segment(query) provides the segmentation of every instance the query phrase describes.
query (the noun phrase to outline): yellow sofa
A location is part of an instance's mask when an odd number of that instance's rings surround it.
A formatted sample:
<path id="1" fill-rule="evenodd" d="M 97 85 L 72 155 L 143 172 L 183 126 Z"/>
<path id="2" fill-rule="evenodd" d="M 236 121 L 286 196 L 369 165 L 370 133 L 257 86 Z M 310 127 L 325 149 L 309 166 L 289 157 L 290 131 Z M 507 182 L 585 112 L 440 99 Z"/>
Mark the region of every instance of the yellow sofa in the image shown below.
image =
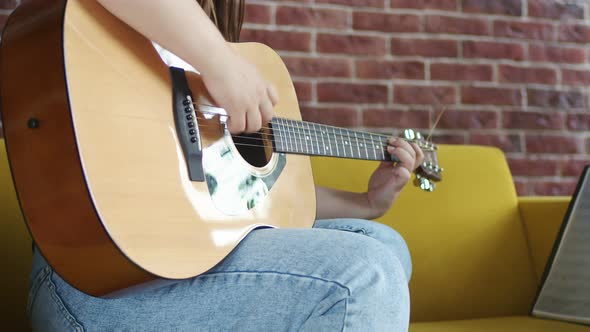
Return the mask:
<path id="1" fill-rule="evenodd" d="M 499 150 L 486 147 L 445 145 L 440 148 L 439 157 L 441 165 L 445 167 L 444 180 L 433 193 L 424 193 L 411 186 L 407 187 L 393 209 L 379 220 L 397 229 L 406 238 L 412 254 L 414 270 L 411 283 L 412 321 L 410 331 L 590 331 L 590 327 L 527 317 L 545 263 L 569 200 L 569 197 L 535 198 L 517 198 L 503 154 Z M 5 267 L 0 282 L 3 296 L 2 321 L 17 330 L 27 330 L 26 308 L 28 271 L 31 257 L 31 242 L 21 215 L 8 168 L 3 140 L 0 140 L 0 183 L 1 257 Z M 352 190 L 363 191 L 375 163 L 323 158 L 313 158 L 315 180 L 319 184 Z"/>

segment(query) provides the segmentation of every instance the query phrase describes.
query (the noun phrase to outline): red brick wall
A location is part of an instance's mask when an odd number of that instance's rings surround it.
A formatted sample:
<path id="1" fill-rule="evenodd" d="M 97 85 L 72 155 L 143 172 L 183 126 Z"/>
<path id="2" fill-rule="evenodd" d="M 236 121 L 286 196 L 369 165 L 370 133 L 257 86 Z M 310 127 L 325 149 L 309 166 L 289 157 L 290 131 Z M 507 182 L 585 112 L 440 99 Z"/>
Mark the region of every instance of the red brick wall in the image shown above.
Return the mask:
<path id="1" fill-rule="evenodd" d="M 280 51 L 296 83 L 304 118 L 314 121 L 387 133 L 411 126 L 426 132 L 440 110 L 447 109 L 434 133 L 435 141 L 462 144 L 482 144 L 498 146 L 507 154 L 519 194 L 571 194 L 583 164 L 590 164 L 590 123 L 589 93 L 590 75 L 590 6 L 587 1 L 541 0 L 332 0 L 276 1 L 250 0 L 242 40 L 261 41 Z"/>
<path id="2" fill-rule="evenodd" d="M 254 0 L 248 0 L 245 31 L 242 40 L 264 42 L 279 51 L 290 70 L 296 85 L 304 118 L 313 121 L 386 133 L 397 133 L 400 128 L 416 128 L 425 133 L 440 111 L 447 109 L 432 137 L 440 143 L 497 145 L 506 153 L 519 194 L 542 195 L 571 194 L 582 166 L 590 163 L 590 88 L 590 4 L 583 0 Z M 4 23 L 5 17 L 20 0 L 0 0 L 0 23 Z"/>

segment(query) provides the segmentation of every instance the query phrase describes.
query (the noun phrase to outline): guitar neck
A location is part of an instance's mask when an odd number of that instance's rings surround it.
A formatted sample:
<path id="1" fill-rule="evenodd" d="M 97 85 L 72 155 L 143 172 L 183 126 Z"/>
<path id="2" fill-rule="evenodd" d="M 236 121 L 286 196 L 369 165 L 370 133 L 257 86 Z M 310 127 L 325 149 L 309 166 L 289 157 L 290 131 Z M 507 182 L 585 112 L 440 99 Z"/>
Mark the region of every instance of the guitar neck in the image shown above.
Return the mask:
<path id="1" fill-rule="evenodd" d="M 368 160 L 387 161 L 391 161 L 391 155 L 386 151 L 388 136 L 372 133 L 357 131 L 331 126 L 309 122 L 280 118 L 273 118 L 271 123 L 274 139 L 273 138 L 274 151 L 279 152 L 318 156 L 324 156 Z"/>

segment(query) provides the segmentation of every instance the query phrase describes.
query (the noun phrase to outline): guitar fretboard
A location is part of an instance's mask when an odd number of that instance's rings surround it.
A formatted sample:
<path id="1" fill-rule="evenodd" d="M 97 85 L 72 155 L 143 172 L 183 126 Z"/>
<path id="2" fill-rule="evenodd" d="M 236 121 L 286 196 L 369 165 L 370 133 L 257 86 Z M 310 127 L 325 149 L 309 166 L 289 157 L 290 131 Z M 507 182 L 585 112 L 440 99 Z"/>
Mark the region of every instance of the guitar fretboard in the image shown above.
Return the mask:
<path id="1" fill-rule="evenodd" d="M 357 131 L 309 122 L 293 120 L 281 118 L 275 118 L 271 121 L 274 137 L 274 145 L 275 151 L 279 152 L 321 156 L 326 156 L 370 160 L 387 161 L 391 160 L 391 156 L 386 150 L 388 137 L 382 135 Z"/>

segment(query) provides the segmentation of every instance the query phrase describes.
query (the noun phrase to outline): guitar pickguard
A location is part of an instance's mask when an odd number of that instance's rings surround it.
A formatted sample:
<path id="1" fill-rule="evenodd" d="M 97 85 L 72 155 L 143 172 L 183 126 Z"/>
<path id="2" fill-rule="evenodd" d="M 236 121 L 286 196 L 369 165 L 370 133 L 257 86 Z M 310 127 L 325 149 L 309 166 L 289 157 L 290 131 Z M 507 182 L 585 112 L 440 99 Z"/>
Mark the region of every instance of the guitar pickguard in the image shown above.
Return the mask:
<path id="1" fill-rule="evenodd" d="M 222 139 L 206 148 L 203 155 L 203 168 L 211 199 L 216 208 L 227 215 L 239 215 L 262 203 L 273 186 L 286 165 L 286 155 L 282 153 L 274 153 L 268 165 L 263 168 L 256 168 L 246 162 L 234 146 L 230 136 L 226 135 Z"/>

